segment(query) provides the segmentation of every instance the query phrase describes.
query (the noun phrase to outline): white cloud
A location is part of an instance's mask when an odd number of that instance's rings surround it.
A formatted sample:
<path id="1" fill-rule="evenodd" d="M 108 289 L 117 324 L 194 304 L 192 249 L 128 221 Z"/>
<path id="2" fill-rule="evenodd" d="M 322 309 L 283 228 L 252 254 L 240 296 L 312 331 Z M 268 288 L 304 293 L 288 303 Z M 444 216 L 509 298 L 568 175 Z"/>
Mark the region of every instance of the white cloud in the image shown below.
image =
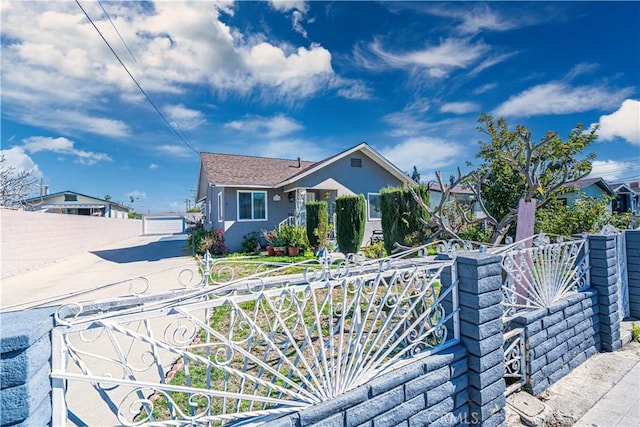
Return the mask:
<path id="1" fill-rule="evenodd" d="M 478 87 L 473 90 L 473 94 L 478 95 L 489 91 L 499 86 L 495 83 L 488 83 Z"/>
<path id="2" fill-rule="evenodd" d="M 513 96 L 494 110 L 493 114 L 497 116 L 516 117 L 527 117 L 539 115 L 567 114 L 600 109 L 609 109 L 619 105 L 622 100 L 633 92 L 632 88 L 615 89 L 604 86 L 571 86 L 562 82 L 552 82 L 538 85 Z"/>
<path id="3" fill-rule="evenodd" d="M 592 177 L 601 177 L 612 182 L 624 177 L 627 181 L 640 180 L 640 157 L 634 161 L 622 161 L 606 160 L 602 161 L 596 160 L 592 162 L 592 170 L 589 176 Z"/>
<path id="4" fill-rule="evenodd" d="M 244 120 L 237 120 L 225 124 L 225 127 L 239 131 L 263 136 L 269 138 L 276 138 L 284 136 L 303 129 L 301 124 L 294 120 L 281 114 L 270 117 L 265 117 L 249 116 Z"/>
<path id="5" fill-rule="evenodd" d="M 477 66 L 469 73 L 470 76 L 474 76 L 478 74 L 484 70 L 500 63 L 504 61 L 512 56 L 516 54 L 516 52 L 511 52 L 513 53 L 508 53 L 499 55 L 495 55 L 488 58 L 483 61 Z"/>
<path id="6" fill-rule="evenodd" d="M 92 165 L 100 161 L 112 161 L 111 157 L 107 154 L 87 151 L 75 148 L 73 142 L 63 137 L 56 138 L 36 136 L 27 138 L 23 140 L 23 148 L 30 153 L 35 153 L 43 151 L 47 151 L 66 155 L 75 156 L 78 163 L 88 165 Z"/>
<path id="7" fill-rule="evenodd" d="M 176 123 L 178 127 L 183 130 L 191 130 L 197 128 L 205 122 L 205 118 L 203 113 L 199 111 L 186 108 L 183 104 L 179 104 L 175 105 L 170 105 L 163 107 L 168 118 L 173 124 Z"/>
<path id="8" fill-rule="evenodd" d="M 184 145 L 181 145 L 177 143 L 175 144 L 163 144 L 158 146 L 154 146 L 154 149 L 160 151 L 160 152 L 171 156 L 182 157 L 189 157 L 193 156 L 194 152 Z"/>
<path id="9" fill-rule="evenodd" d="M 159 166 L 157 164 L 153 163 L 152 162 L 149 166 L 150 171 L 151 170 L 154 170 L 158 168 Z"/>
<path id="10" fill-rule="evenodd" d="M 332 68 L 330 51 L 315 43 L 298 47 L 285 43 L 267 43 L 264 34 L 245 34 L 225 23 L 223 14 L 232 14 L 233 8 L 230 2 L 171 2 L 159 1 L 147 8 L 139 2 L 105 2 L 104 5 L 136 59 L 132 60 L 97 4 L 89 3 L 83 6 L 148 94 L 154 99 L 160 94 L 182 94 L 186 85 L 207 85 L 220 95 L 254 96 L 264 101 L 296 103 L 330 87 L 337 91 L 343 88 L 332 83 L 336 76 Z M 118 110 L 116 103 L 126 103 L 140 109 L 149 107 L 138 89 L 93 28 L 73 2 L 26 2 L 10 1 L 2 4 L 2 98 L 3 115 L 24 123 L 66 133 L 85 132 L 120 138 L 129 136 L 132 132 L 125 123 L 114 117 L 105 117 L 105 110 Z M 273 6 L 279 10 L 299 12 L 291 17 L 299 23 L 309 7 L 303 2 L 277 2 Z M 191 124 L 179 123 L 183 129 L 198 124 L 201 117 L 194 116 Z"/>
<path id="11" fill-rule="evenodd" d="M 632 144 L 640 145 L 640 101 L 637 100 L 627 99 L 622 104 L 618 110 L 611 114 L 601 116 L 599 120 L 600 128 L 598 132 L 599 139 L 605 141 L 611 140 L 617 137 L 621 138 Z"/>
<path id="12" fill-rule="evenodd" d="M 439 44 L 435 46 L 428 46 L 423 49 L 402 53 L 389 52 L 382 48 L 380 41 L 377 40 L 370 45 L 371 50 L 390 67 L 401 68 L 408 66 L 413 66 L 425 68 L 435 75 L 435 77 L 439 77 L 448 70 L 454 68 L 466 68 L 488 51 L 489 46 L 481 42 L 474 44 L 470 40 L 462 39 L 450 38 L 444 40 Z"/>
<path id="13" fill-rule="evenodd" d="M 269 3 L 274 9 L 283 12 L 287 12 L 292 10 L 296 10 L 301 11 L 306 13 L 308 11 L 309 7 L 306 1 L 298 0 L 270 0 Z"/>
<path id="14" fill-rule="evenodd" d="M 450 165 L 456 161 L 458 156 L 463 153 L 463 147 L 456 143 L 438 138 L 420 137 L 406 139 L 406 140 L 394 146 L 385 147 L 379 151 L 383 155 L 402 170 L 410 171 L 415 164 L 421 173 L 425 171 L 432 171 Z"/>
<path id="15" fill-rule="evenodd" d="M 338 89 L 338 95 L 342 97 L 347 99 L 358 100 L 369 100 L 373 98 L 372 89 L 363 82 L 359 80 L 345 79 L 341 78 L 337 78 L 333 80 L 336 81 Z"/>
<path id="16" fill-rule="evenodd" d="M 5 150 L 0 150 L 0 155 L 4 156 L 7 168 L 13 168 L 12 173 L 17 174 L 23 172 L 32 173 L 32 177 L 39 178 L 43 176 L 38 166 L 24 150 L 24 148 L 19 146 L 14 146 Z"/>
<path id="17" fill-rule="evenodd" d="M 464 114 L 472 112 L 479 111 L 480 109 L 480 105 L 474 102 L 452 102 L 450 103 L 445 103 L 440 107 L 440 111 L 445 113 Z"/>
<path id="18" fill-rule="evenodd" d="M 566 76 L 566 80 L 571 80 L 578 76 L 590 73 L 594 71 L 599 67 L 597 64 L 583 62 L 575 65 Z"/>

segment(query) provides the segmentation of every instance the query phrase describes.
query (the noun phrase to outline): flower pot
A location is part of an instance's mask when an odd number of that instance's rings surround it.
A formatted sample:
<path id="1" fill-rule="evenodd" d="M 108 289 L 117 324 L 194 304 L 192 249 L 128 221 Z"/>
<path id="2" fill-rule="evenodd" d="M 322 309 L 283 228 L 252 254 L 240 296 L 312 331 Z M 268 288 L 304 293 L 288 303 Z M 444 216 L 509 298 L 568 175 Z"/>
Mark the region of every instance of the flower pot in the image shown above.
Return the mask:
<path id="1" fill-rule="evenodd" d="M 293 257 L 294 256 L 298 256 L 300 248 L 297 246 L 288 246 L 288 255 Z"/>
<path id="2" fill-rule="evenodd" d="M 275 251 L 273 246 L 269 245 L 267 247 L 267 255 L 270 256 L 275 256 Z"/>

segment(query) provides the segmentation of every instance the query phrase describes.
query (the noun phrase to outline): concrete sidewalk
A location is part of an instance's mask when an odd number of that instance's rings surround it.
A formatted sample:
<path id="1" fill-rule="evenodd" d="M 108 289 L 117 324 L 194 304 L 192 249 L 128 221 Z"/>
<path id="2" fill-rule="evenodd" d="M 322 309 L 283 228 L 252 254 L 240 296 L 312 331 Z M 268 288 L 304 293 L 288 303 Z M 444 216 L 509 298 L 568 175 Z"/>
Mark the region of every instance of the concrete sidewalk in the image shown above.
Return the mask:
<path id="1" fill-rule="evenodd" d="M 623 322 L 623 348 L 616 352 L 596 354 L 569 374 L 550 387 L 539 396 L 535 397 L 522 391 L 507 398 L 507 425 L 512 426 L 530 425 L 545 426 L 592 426 L 603 427 L 616 426 L 625 427 L 640 426 L 640 343 L 631 342 L 630 322 Z"/>

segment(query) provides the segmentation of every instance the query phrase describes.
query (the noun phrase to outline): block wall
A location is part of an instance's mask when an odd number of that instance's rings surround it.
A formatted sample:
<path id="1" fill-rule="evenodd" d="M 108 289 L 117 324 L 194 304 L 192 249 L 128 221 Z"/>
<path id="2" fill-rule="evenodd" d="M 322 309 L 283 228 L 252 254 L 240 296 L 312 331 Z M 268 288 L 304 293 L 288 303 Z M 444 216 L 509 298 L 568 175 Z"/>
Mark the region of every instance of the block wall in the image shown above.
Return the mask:
<path id="1" fill-rule="evenodd" d="M 524 387 L 531 394 L 538 395 L 582 363 L 588 358 L 600 350 L 600 342 L 599 307 L 597 291 L 589 290 L 576 294 L 570 295 L 548 307 L 522 314 L 511 321 L 510 328 L 523 328 L 525 333 L 526 369 L 527 381 Z"/>
<path id="2" fill-rule="evenodd" d="M 93 250 L 99 249 L 105 245 L 138 236 L 142 233 L 142 225 L 141 220 L 108 218 L 72 215 L 5 210 L 0 210 L 0 218 L 2 233 L 0 252 L 3 279 L 74 255 Z"/>
<path id="3" fill-rule="evenodd" d="M 625 237 L 626 241 L 627 269 L 629 300 L 630 316 L 636 318 L 640 318 L 640 231 L 636 230 L 628 230 Z"/>
<path id="4" fill-rule="evenodd" d="M 1 357 L 0 362 L 0 426 L 35 426 L 48 425 L 51 420 L 51 383 L 49 377 L 51 366 L 51 350 L 50 333 L 53 326 L 52 308 L 41 309 L 0 314 L 1 335 L 0 344 Z"/>
<path id="5" fill-rule="evenodd" d="M 438 354 L 415 361 L 403 367 L 376 378 L 366 384 L 328 401 L 318 404 L 294 414 L 277 419 L 266 424 L 271 427 L 334 426 L 366 426 L 371 427 L 394 426 L 414 427 L 421 426 L 449 426 L 465 423 L 469 420 L 467 364 L 467 351 L 462 345 L 456 345 Z"/>

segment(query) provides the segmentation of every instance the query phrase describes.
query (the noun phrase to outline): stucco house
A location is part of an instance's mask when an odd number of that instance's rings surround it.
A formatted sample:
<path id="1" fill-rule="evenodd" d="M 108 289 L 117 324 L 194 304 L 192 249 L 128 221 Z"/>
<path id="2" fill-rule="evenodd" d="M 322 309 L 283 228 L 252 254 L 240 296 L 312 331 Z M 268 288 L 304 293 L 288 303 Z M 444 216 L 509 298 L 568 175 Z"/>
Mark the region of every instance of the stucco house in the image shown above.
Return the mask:
<path id="1" fill-rule="evenodd" d="M 364 241 L 368 241 L 374 230 L 381 230 L 381 216 L 379 208 L 379 191 L 386 186 L 400 186 L 414 183 L 408 176 L 365 142 L 318 162 L 305 161 L 298 158 L 296 160 L 201 152 L 196 201 L 204 205 L 204 228 L 224 230 L 226 246 L 232 251 L 240 251 L 243 236 L 252 231 L 275 229 L 285 223 L 305 224 L 305 203 L 310 201 L 327 200 L 329 207 L 329 216 L 333 219 L 335 199 L 340 196 L 363 194 L 367 202 L 367 220 Z"/>
<path id="2" fill-rule="evenodd" d="M 33 211 L 44 211 L 50 213 L 58 213 L 75 215 L 96 216 L 114 218 L 128 218 L 129 208 L 121 204 L 71 191 L 63 191 L 32 198 L 26 200 L 25 209 Z"/>
<path id="3" fill-rule="evenodd" d="M 606 198 L 613 199 L 615 195 L 614 191 L 604 179 L 600 178 L 584 178 L 584 179 L 568 182 L 564 185 L 569 191 L 557 197 L 568 206 L 572 206 L 579 197 L 589 197 L 597 199 Z M 612 204 L 613 203 L 609 202 L 609 212 L 611 212 Z"/>

